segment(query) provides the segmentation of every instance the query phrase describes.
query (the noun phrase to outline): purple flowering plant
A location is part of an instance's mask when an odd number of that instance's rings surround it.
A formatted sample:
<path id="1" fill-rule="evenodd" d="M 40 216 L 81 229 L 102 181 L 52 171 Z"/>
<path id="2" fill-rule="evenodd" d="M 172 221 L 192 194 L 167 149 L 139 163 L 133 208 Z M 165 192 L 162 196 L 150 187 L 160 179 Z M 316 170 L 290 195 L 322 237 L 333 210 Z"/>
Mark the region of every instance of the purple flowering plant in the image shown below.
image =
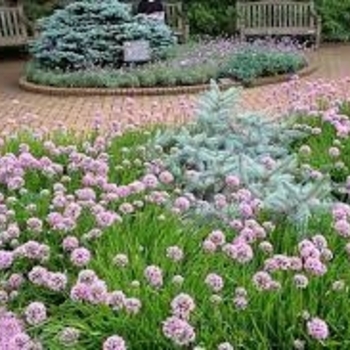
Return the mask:
<path id="1" fill-rule="evenodd" d="M 272 345 L 282 349 L 332 347 L 347 350 L 350 331 L 344 327 L 350 320 L 348 315 L 350 206 L 343 198 L 334 199 L 326 215 L 313 215 L 303 236 L 292 222 L 277 219 L 264 210 L 262 202 L 239 175 L 232 173 L 222 179 L 223 190 L 211 198 L 217 212 L 226 214 L 208 221 L 203 226 L 189 213 L 193 208 L 205 204 L 193 192 L 184 191 L 177 177 L 163 163 L 159 146 L 151 155 L 158 153 L 159 157 L 150 158 L 148 141 L 154 137 L 153 129 L 146 130 L 130 124 L 122 126 L 113 122 L 107 127 L 99 120 L 95 120 L 91 134 L 83 137 L 62 129 L 49 136 L 42 132 L 24 132 L 12 137 L 5 137 L 1 143 L 0 178 L 0 349 L 190 349 L 200 348 L 215 349 L 256 348 L 269 349 Z M 346 164 L 345 150 L 349 149 L 347 102 L 335 104 L 330 85 L 303 85 L 298 80 L 284 85 L 278 97 L 289 96 L 288 114 L 303 116 L 303 125 L 310 133 L 300 156 L 300 171 L 309 170 L 316 177 L 330 170 L 321 166 L 325 156 L 332 170 L 340 159 Z M 225 209 L 228 203 L 235 203 L 238 210 L 229 216 Z M 262 160 L 265 167 L 273 166 L 275 159 L 271 156 Z M 192 113 L 191 101 L 183 101 L 188 114 Z M 317 94 L 316 102 L 312 109 L 304 110 Z M 135 113 L 133 102 L 129 99 L 130 112 Z M 348 191 L 348 178 L 341 185 Z M 319 135 L 323 135 L 324 143 L 320 144 Z M 315 145 L 328 151 L 323 153 Z"/>

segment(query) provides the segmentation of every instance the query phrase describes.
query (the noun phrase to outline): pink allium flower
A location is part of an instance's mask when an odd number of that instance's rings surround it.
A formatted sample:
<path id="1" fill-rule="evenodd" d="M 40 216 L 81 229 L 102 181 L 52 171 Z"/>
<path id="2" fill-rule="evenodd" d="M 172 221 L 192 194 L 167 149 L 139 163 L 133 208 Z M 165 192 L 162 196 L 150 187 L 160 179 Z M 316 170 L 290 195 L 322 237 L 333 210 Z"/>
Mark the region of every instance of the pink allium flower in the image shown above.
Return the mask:
<path id="1" fill-rule="evenodd" d="M 294 271 L 298 271 L 302 270 L 303 265 L 302 260 L 301 258 L 292 256 L 292 257 L 289 258 L 289 266 L 290 270 Z"/>
<path id="2" fill-rule="evenodd" d="M 195 303 L 193 299 L 190 295 L 184 293 L 180 293 L 172 300 L 171 304 L 172 314 L 182 319 L 188 319 L 190 315 L 190 314 L 195 308 Z"/>
<path id="3" fill-rule="evenodd" d="M 165 171 L 161 172 L 159 176 L 159 180 L 164 184 L 169 184 L 173 182 L 174 180 L 174 176 L 168 171 Z"/>
<path id="4" fill-rule="evenodd" d="M 130 214 L 134 212 L 135 210 L 134 206 L 130 203 L 122 203 L 119 207 L 119 211 L 124 214 Z"/>
<path id="5" fill-rule="evenodd" d="M 78 341 L 80 336 L 80 332 L 78 329 L 71 327 L 67 327 L 63 329 L 58 335 L 59 342 L 63 345 L 67 347 L 75 345 Z"/>
<path id="6" fill-rule="evenodd" d="M 38 233 L 42 232 L 43 224 L 42 220 L 38 219 L 40 218 L 36 218 L 32 217 L 34 218 L 29 218 L 27 221 L 27 225 L 28 229 L 36 233 Z"/>
<path id="7" fill-rule="evenodd" d="M 313 318 L 307 322 L 307 329 L 309 336 L 317 340 L 322 341 L 327 339 L 329 335 L 329 331 L 328 326 L 326 322 L 319 318 L 315 317 L 316 318 Z"/>
<path id="8" fill-rule="evenodd" d="M 272 278 L 270 274 L 264 271 L 259 271 L 261 272 L 257 272 L 253 277 L 253 282 L 257 289 L 262 290 L 268 290 L 271 288 Z"/>
<path id="9" fill-rule="evenodd" d="M 6 288 L 11 290 L 15 290 L 19 289 L 24 282 L 24 278 L 23 275 L 17 273 L 13 273 L 15 274 L 10 275 L 6 284 Z"/>
<path id="10" fill-rule="evenodd" d="M 90 261 L 91 257 L 91 254 L 89 250 L 85 248 L 77 248 L 73 250 L 71 254 L 71 261 L 75 266 L 80 267 L 86 266 Z"/>
<path id="11" fill-rule="evenodd" d="M 236 308 L 242 310 L 246 309 L 248 305 L 248 300 L 244 297 L 235 297 L 233 300 L 233 302 Z"/>
<path id="12" fill-rule="evenodd" d="M 326 261 L 331 261 L 333 258 L 333 253 L 330 249 L 326 248 L 327 249 L 323 249 L 321 253 L 321 258 L 322 260 L 328 262 Z"/>
<path id="13" fill-rule="evenodd" d="M 44 304 L 40 302 L 31 302 L 26 308 L 24 312 L 26 321 L 29 325 L 38 325 L 46 321 L 47 317 L 46 308 Z"/>
<path id="14" fill-rule="evenodd" d="M 93 284 L 97 279 L 98 279 L 96 274 L 93 270 L 89 270 L 87 269 L 85 270 L 81 270 L 79 273 L 78 278 L 78 282 L 81 283 L 89 285 Z"/>
<path id="15" fill-rule="evenodd" d="M 321 276 L 325 274 L 327 272 L 327 268 L 319 259 L 313 258 L 307 258 L 304 263 L 304 269 L 308 272 L 312 274 L 317 276 Z"/>
<path id="16" fill-rule="evenodd" d="M 149 174 L 145 176 L 142 181 L 144 185 L 148 188 L 156 188 L 158 185 L 158 180 L 156 176 L 152 174 Z"/>
<path id="17" fill-rule="evenodd" d="M 110 293 L 109 294 L 107 298 L 107 304 L 113 308 L 113 309 L 118 311 L 124 308 L 124 306 L 126 298 L 125 294 L 121 291 L 114 291 Z"/>
<path id="18" fill-rule="evenodd" d="M 19 333 L 12 337 L 11 339 L 8 345 L 9 345 L 8 349 L 13 350 L 32 350 L 42 349 L 42 347 L 36 347 L 36 346 L 35 342 L 33 342 L 28 334 L 24 333 Z"/>
<path id="19" fill-rule="evenodd" d="M 223 252 L 231 258 L 242 264 L 245 264 L 249 262 L 253 259 L 254 255 L 251 246 L 243 242 L 237 242 L 239 243 L 230 244 L 226 244 L 223 248 Z"/>
<path id="20" fill-rule="evenodd" d="M 84 283 L 76 283 L 72 288 L 70 292 L 70 296 L 71 300 L 76 301 L 88 301 L 90 297 L 90 286 Z"/>
<path id="21" fill-rule="evenodd" d="M 107 338 L 103 344 L 103 350 L 126 350 L 127 348 L 126 344 L 124 340 L 124 339 L 117 335 L 110 336 L 112 337 Z"/>
<path id="22" fill-rule="evenodd" d="M 127 298 L 124 304 L 126 312 L 130 314 L 138 314 L 142 306 L 142 304 L 140 300 L 136 298 Z"/>
<path id="23" fill-rule="evenodd" d="M 214 292 L 218 292 L 222 290 L 224 286 L 224 282 L 222 277 L 214 273 L 211 273 L 207 275 L 205 279 L 205 284 L 211 288 Z"/>
<path id="24" fill-rule="evenodd" d="M 115 223 L 116 222 L 120 222 L 122 221 L 121 217 L 117 214 L 113 212 L 109 211 L 102 211 L 96 214 L 96 221 L 99 227 L 104 228 L 109 227 Z"/>
<path id="25" fill-rule="evenodd" d="M 189 200 L 185 197 L 179 197 L 175 200 L 174 205 L 174 207 L 180 211 L 180 212 L 184 212 L 188 210 L 189 210 L 190 206 L 191 205 Z"/>
<path id="26" fill-rule="evenodd" d="M 66 288 L 68 280 L 67 276 L 63 273 L 58 272 L 54 273 L 50 272 L 47 276 L 46 284 L 48 288 L 54 291 L 62 291 Z"/>
<path id="27" fill-rule="evenodd" d="M 217 249 L 217 245 L 210 240 L 206 239 L 203 243 L 202 246 L 204 251 L 208 253 L 214 253 Z"/>
<path id="28" fill-rule="evenodd" d="M 162 328 L 164 336 L 169 339 L 173 341 L 176 345 L 183 346 L 187 346 L 194 341 L 196 336 L 193 327 L 186 321 L 177 317 L 172 316 L 168 318 L 163 322 L 163 326 Z"/>
<path id="29" fill-rule="evenodd" d="M 184 257 L 184 255 L 183 251 L 180 247 L 176 246 L 171 246 L 167 248 L 166 252 L 166 256 L 172 260 L 176 262 L 177 262 L 181 261 Z"/>
<path id="30" fill-rule="evenodd" d="M 96 280 L 96 281 L 92 283 L 89 287 L 89 295 L 88 300 L 90 303 L 95 305 L 105 303 L 107 302 L 108 294 L 107 287 L 105 282 L 101 280 Z"/>
<path id="31" fill-rule="evenodd" d="M 144 275 L 146 279 L 150 285 L 156 288 L 158 288 L 162 287 L 163 283 L 163 275 L 162 271 L 158 266 L 152 265 L 145 268 Z"/>
<path id="32" fill-rule="evenodd" d="M 234 229 L 235 230 L 239 231 L 240 230 L 244 228 L 242 220 L 234 219 L 236 220 L 234 220 L 229 223 L 230 227 Z"/>
<path id="33" fill-rule="evenodd" d="M 79 247 L 79 241 L 77 237 L 73 236 L 68 236 L 63 239 L 62 244 L 63 249 L 68 252 L 72 252 L 75 249 Z"/>
<path id="34" fill-rule="evenodd" d="M 328 244 L 326 239 L 323 235 L 319 234 L 312 237 L 312 241 L 315 245 L 317 249 L 322 250 L 326 248 L 327 248 Z"/>
<path id="35" fill-rule="evenodd" d="M 317 246 L 305 246 L 300 249 L 300 254 L 303 259 L 311 258 L 318 259 L 321 257 L 321 253 L 320 252 L 316 247 Z"/>
<path id="36" fill-rule="evenodd" d="M 249 218 L 253 216 L 254 212 L 254 211 L 250 204 L 246 203 L 242 202 L 244 203 L 240 203 L 238 207 L 241 217 L 245 218 Z"/>
<path id="37" fill-rule="evenodd" d="M 0 250 L 0 270 L 4 270 L 9 268 L 12 266 L 14 259 L 13 253 L 9 251 Z"/>
<path id="38" fill-rule="evenodd" d="M 334 223 L 334 228 L 340 236 L 347 238 L 350 237 L 350 225 L 348 221 L 344 219 L 340 220 L 339 220 Z"/>
<path id="39" fill-rule="evenodd" d="M 48 279 L 48 275 L 49 273 L 46 268 L 40 266 L 36 266 L 29 272 L 28 277 L 30 281 L 34 284 L 41 286 L 46 285 L 46 283 Z"/>
<path id="40" fill-rule="evenodd" d="M 232 175 L 229 175 L 225 178 L 225 182 L 227 186 L 234 189 L 240 186 L 240 179 L 236 176 Z"/>
<path id="41" fill-rule="evenodd" d="M 4 310 L 0 310 L 0 349 L 11 349 L 11 350 L 14 348 L 9 348 L 11 340 L 15 337 L 20 334 L 23 334 L 23 325 L 20 320 L 16 317 L 16 315 L 10 312 L 4 312 Z M 17 348 L 15 348 L 14 349 L 17 350 L 21 350 Z"/>
<path id="42" fill-rule="evenodd" d="M 217 246 L 221 246 L 224 244 L 225 244 L 226 239 L 225 235 L 222 231 L 218 230 L 213 230 L 209 235 L 207 239 L 212 242 Z"/>
<path id="43" fill-rule="evenodd" d="M 214 199 L 215 207 L 221 210 L 227 206 L 228 205 L 227 200 L 225 195 L 221 194 L 216 194 L 214 197 Z"/>
<path id="44" fill-rule="evenodd" d="M 95 201 L 96 199 L 96 194 L 94 190 L 93 189 L 86 187 L 88 188 L 84 188 L 76 190 L 75 193 L 79 201 Z"/>
<path id="45" fill-rule="evenodd" d="M 248 294 L 246 289 L 243 287 L 237 287 L 235 290 L 235 296 L 238 297 L 242 297 L 246 298 Z"/>

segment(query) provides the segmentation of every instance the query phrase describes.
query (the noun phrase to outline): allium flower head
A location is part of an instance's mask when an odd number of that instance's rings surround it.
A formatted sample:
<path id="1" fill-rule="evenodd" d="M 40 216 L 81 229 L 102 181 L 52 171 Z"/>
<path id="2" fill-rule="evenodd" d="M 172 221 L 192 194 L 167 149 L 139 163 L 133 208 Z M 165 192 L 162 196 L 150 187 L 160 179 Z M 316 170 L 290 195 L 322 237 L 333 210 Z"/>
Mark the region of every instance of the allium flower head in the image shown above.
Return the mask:
<path id="1" fill-rule="evenodd" d="M 66 327 L 58 334 L 58 338 L 60 343 L 65 346 L 70 346 L 75 345 L 78 341 L 80 336 L 80 332 L 78 329 L 71 327 Z"/>
<path id="2" fill-rule="evenodd" d="M 14 259 L 13 253 L 9 251 L 5 251 L 4 250 L 0 251 L 0 271 L 3 270 L 10 268 L 12 266 Z"/>
<path id="3" fill-rule="evenodd" d="M 127 348 L 126 344 L 124 340 L 124 339 L 117 335 L 113 335 L 105 340 L 103 344 L 103 350 L 126 350 Z"/>
<path id="4" fill-rule="evenodd" d="M 31 302 L 26 308 L 24 312 L 25 316 L 26 322 L 31 325 L 38 325 L 44 322 L 47 318 L 46 308 L 44 304 L 40 302 Z"/>
<path id="5" fill-rule="evenodd" d="M 184 293 L 180 293 L 173 299 L 171 303 L 171 307 L 173 315 L 183 319 L 188 319 L 190 315 L 190 314 L 195 308 L 195 303 L 193 299 L 190 295 Z"/>
<path id="6" fill-rule="evenodd" d="M 194 342 L 196 335 L 193 327 L 186 321 L 178 317 L 172 316 L 167 319 L 163 322 L 163 326 L 162 330 L 165 337 L 171 340 L 177 345 L 182 346 L 186 346 L 193 342 Z"/>
<path id="7" fill-rule="evenodd" d="M 211 273 L 207 275 L 205 279 L 205 284 L 215 292 L 219 292 L 223 289 L 224 285 L 224 282 L 222 277 L 217 274 L 213 273 Z"/>
<path id="8" fill-rule="evenodd" d="M 174 176 L 168 171 L 164 171 L 160 173 L 159 178 L 160 181 L 165 184 L 169 184 L 173 182 L 174 180 Z"/>
<path id="9" fill-rule="evenodd" d="M 219 344 L 217 350 L 234 350 L 234 348 L 230 343 L 227 342 Z"/>
<path id="10" fill-rule="evenodd" d="M 144 272 L 144 275 L 146 279 L 150 285 L 157 288 L 162 287 L 163 283 L 163 275 L 162 271 L 158 266 L 152 265 L 146 268 Z"/>
<path id="11" fill-rule="evenodd" d="M 118 267 L 126 267 L 128 264 L 129 263 L 128 256 L 124 254 L 117 254 L 113 259 L 113 263 Z"/>
<path id="12" fill-rule="evenodd" d="M 91 258 L 91 254 L 89 250 L 85 248 L 81 247 L 83 248 L 77 248 L 72 251 L 71 256 L 71 262 L 76 266 L 81 267 L 85 266 L 89 263 Z"/>
<path id="13" fill-rule="evenodd" d="M 329 331 L 327 323 L 323 320 L 319 318 L 316 317 L 311 319 L 307 322 L 307 331 L 310 336 L 311 337 L 317 340 L 321 341 L 327 339 L 329 335 Z"/>
<path id="14" fill-rule="evenodd" d="M 183 250 L 180 247 L 176 246 L 171 246 L 167 248 L 166 252 L 166 256 L 172 260 L 176 262 L 178 262 L 182 260 L 184 256 Z"/>
<path id="15" fill-rule="evenodd" d="M 127 298 L 124 304 L 126 312 L 130 314 L 136 314 L 140 312 L 142 305 L 142 304 L 140 300 L 136 298 Z"/>

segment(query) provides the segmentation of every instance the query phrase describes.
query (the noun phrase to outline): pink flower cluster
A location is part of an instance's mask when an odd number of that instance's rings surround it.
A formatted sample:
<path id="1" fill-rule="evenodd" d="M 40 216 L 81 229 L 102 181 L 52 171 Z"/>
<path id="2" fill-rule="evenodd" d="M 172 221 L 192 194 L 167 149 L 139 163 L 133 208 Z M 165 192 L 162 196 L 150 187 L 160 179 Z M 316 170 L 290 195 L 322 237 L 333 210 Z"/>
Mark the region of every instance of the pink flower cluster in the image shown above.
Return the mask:
<path id="1" fill-rule="evenodd" d="M 68 282 L 68 278 L 66 274 L 59 272 L 50 272 L 45 268 L 41 266 L 35 266 L 28 274 L 28 279 L 35 285 L 44 287 L 50 290 L 58 292 L 65 290 Z"/>
<path id="2" fill-rule="evenodd" d="M 81 270 L 78 277 L 76 284 L 72 286 L 70 293 L 70 297 L 73 301 L 82 302 L 86 302 L 95 305 L 102 304 L 110 306 L 114 310 L 119 311 L 124 310 L 130 314 L 136 314 L 140 312 L 142 305 L 141 301 L 139 299 L 131 297 L 128 299 L 122 291 L 116 291 L 108 292 L 106 283 L 97 277 L 96 273 L 92 270 Z"/>
<path id="3" fill-rule="evenodd" d="M 194 311 L 196 306 L 193 298 L 189 295 L 184 293 L 180 293 L 172 300 L 171 305 L 172 316 L 168 317 L 163 323 L 163 327 L 162 328 L 164 336 L 174 342 L 174 344 L 181 346 L 186 346 L 194 342 L 196 335 L 194 329 L 189 322 L 190 315 Z"/>

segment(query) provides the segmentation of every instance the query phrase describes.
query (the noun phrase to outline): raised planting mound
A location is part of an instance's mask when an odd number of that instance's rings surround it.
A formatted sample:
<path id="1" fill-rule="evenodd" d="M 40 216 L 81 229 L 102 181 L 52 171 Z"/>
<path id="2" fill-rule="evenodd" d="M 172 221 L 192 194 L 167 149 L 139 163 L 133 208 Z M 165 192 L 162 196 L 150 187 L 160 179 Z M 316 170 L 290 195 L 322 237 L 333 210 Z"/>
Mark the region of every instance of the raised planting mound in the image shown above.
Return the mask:
<path id="1" fill-rule="evenodd" d="M 324 149 L 334 142 L 339 150 L 328 150 L 332 157 L 341 157 L 342 150 L 349 148 L 349 109 L 344 101 L 335 102 L 325 90 L 321 105 L 315 104 L 311 118 L 310 111 L 298 109 L 297 123 L 290 119 L 286 124 L 266 122 L 266 116 L 232 110 L 239 98 L 237 90 L 221 92 L 214 83 L 211 90 L 200 101 L 196 120 L 187 126 L 123 132 L 116 127 L 103 135 L 96 130 L 83 140 L 65 131 L 49 136 L 26 132 L 4 140 L 1 145 L 0 168 L 0 349 L 146 350 L 207 349 L 227 350 L 238 349 L 349 349 L 350 329 L 349 294 L 350 272 L 350 206 L 332 195 L 334 185 L 330 169 L 322 168 L 324 154 L 313 148 L 323 134 L 326 140 Z M 345 178 L 339 178 L 336 185 L 348 188 Z M 314 152 L 311 162 L 305 167 L 305 157 Z M 305 99 L 311 101 L 315 94 L 313 89 Z M 295 85 L 289 87 L 295 103 Z"/>
<path id="2" fill-rule="evenodd" d="M 211 79 L 228 79 L 233 82 L 241 82 L 247 86 L 257 79 L 262 77 L 296 73 L 307 65 L 306 59 L 303 50 L 291 42 L 283 41 L 279 43 L 272 41 L 257 41 L 253 43 L 243 43 L 234 39 L 217 39 L 213 40 L 207 40 L 169 47 L 161 58 L 159 56 L 150 63 L 143 65 L 117 67 L 113 65 L 103 65 L 95 64 L 73 69 L 55 63 L 56 55 L 62 63 L 62 57 L 69 55 L 64 53 L 44 50 L 44 58 L 43 53 L 32 50 L 33 60 L 27 65 L 26 74 L 27 81 L 41 85 L 57 87 L 96 88 L 139 88 L 190 86 L 208 84 Z M 105 55 L 100 52 L 98 57 L 110 56 L 116 58 L 107 46 L 100 50 L 107 50 Z M 45 61 L 48 57 L 50 61 L 49 66 Z M 45 31 L 40 41 L 44 41 Z M 94 45 L 98 45 L 97 37 Z M 85 62 L 82 55 L 81 59 Z"/>

